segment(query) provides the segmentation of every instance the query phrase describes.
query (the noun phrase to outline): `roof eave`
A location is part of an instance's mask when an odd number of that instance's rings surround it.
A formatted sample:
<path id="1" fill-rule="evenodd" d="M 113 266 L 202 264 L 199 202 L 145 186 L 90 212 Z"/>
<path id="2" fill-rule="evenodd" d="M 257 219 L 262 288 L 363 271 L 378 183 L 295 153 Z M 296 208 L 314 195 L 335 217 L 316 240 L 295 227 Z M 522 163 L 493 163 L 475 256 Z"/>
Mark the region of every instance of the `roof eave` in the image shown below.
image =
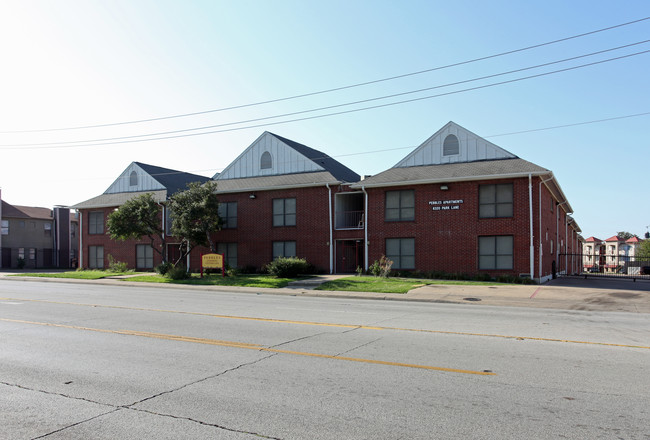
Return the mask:
<path id="1" fill-rule="evenodd" d="M 493 175 L 478 175 L 458 177 L 413 180 L 392 182 L 364 184 L 364 180 L 351 185 L 351 188 L 357 188 L 388 187 L 412 185 L 432 184 L 441 183 L 448 183 L 465 181 L 488 180 L 494 180 L 512 178 L 519 178 L 531 176 L 539 176 L 548 175 L 549 171 L 534 171 L 530 172 L 512 173 Z"/>

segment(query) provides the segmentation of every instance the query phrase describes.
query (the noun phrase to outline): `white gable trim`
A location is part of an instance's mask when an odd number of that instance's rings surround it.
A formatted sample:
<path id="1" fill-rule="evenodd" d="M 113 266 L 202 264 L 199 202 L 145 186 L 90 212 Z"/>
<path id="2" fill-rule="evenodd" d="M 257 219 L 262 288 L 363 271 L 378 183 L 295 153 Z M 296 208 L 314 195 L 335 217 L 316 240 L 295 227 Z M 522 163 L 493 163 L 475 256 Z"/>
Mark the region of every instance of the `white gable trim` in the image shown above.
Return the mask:
<path id="1" fill-rule="evenodd" d="M 113 194 L 131 192 L 135 192 L 154 191 L 165 190 L 167 189 L 152 176 L 146 172 L 133 161 L 109 187 L 103 194 Z M 137 185 L 131 186 L 131 172 L 135 172 L 137 176 Z"/>
<path id="2" fill-rule="evenodd" d="M 216 180 L 245 178 L 300 173 L 308 172 L 325 171 L 323 167 L 297 151 L 270 133 L 264 132 L 242 153 L 220 173 L 212 178 Z M 261 157 L 266 152 L 270 153 L 272 160 L 272 167 L 263 169 L 261 167 Z"/>
<path id="3" fill-rule="evenodd" d="M 471 162 L 481 160 L 490 160 L 510 158 L 517 158 L 517 156 L 469 131 L 455 123 L 450 121 L 412 152 L 393 167 L 406 167 L 428 165 L 436 165 L 454 163 Z M 447 156 L 443 156 L 443 143 L 446 137 L 451 134 L 458 138 L 459 144 L 459 154 Z"/>

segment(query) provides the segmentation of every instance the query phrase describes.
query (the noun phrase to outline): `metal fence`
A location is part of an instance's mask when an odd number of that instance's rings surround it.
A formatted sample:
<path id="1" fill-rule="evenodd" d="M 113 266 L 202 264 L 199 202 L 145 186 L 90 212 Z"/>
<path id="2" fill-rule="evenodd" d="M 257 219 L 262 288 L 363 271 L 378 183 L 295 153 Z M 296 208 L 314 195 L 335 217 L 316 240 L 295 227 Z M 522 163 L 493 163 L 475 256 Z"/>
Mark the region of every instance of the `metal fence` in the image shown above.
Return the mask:
<path id="1" fill-rule="evenodd" d="M 557 273 L 570 276 L 595 277 L 616 277 L 634 279 L 646 279 L 650 280 L 650 258 L 638 258 L 634 256 L 622 255 L 601 254 L 597 255 L 577 254 L 560 254 L 558 260 Z"/>

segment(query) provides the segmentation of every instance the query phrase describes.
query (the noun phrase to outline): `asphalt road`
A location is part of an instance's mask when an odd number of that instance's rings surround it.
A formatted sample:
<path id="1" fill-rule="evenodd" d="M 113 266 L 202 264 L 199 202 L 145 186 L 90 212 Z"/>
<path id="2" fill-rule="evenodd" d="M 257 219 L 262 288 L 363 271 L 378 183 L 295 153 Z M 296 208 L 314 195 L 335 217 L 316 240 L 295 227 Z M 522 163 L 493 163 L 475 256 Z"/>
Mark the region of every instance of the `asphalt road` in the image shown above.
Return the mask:
<path id="1" fill-rule="evenodd" d="M 0 439 L 199 439 L 370 439 L 501 438 L 650 439 L 650 318 L 649 314 L 548 309 L 285 296 L 142 287 L 16 281 L 0 280 Z"/>

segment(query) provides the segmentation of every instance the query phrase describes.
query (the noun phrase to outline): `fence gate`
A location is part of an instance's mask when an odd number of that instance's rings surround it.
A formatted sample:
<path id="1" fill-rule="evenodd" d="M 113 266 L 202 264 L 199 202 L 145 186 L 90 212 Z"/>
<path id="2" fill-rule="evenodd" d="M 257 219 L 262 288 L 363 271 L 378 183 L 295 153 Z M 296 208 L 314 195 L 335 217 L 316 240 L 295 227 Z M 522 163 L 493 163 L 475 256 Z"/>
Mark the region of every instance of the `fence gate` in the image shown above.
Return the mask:
<path id="1" fill-rule="evenodd" d="M 557 269 L 558 273 L 570 276 L 593 277 L 613 277 L 631 279 L 646 279 L 650 280 L 650 259 L 635 258 L 636 256 L 603 254 L 590 255 L 584 254 L 559 254 Z"/>

